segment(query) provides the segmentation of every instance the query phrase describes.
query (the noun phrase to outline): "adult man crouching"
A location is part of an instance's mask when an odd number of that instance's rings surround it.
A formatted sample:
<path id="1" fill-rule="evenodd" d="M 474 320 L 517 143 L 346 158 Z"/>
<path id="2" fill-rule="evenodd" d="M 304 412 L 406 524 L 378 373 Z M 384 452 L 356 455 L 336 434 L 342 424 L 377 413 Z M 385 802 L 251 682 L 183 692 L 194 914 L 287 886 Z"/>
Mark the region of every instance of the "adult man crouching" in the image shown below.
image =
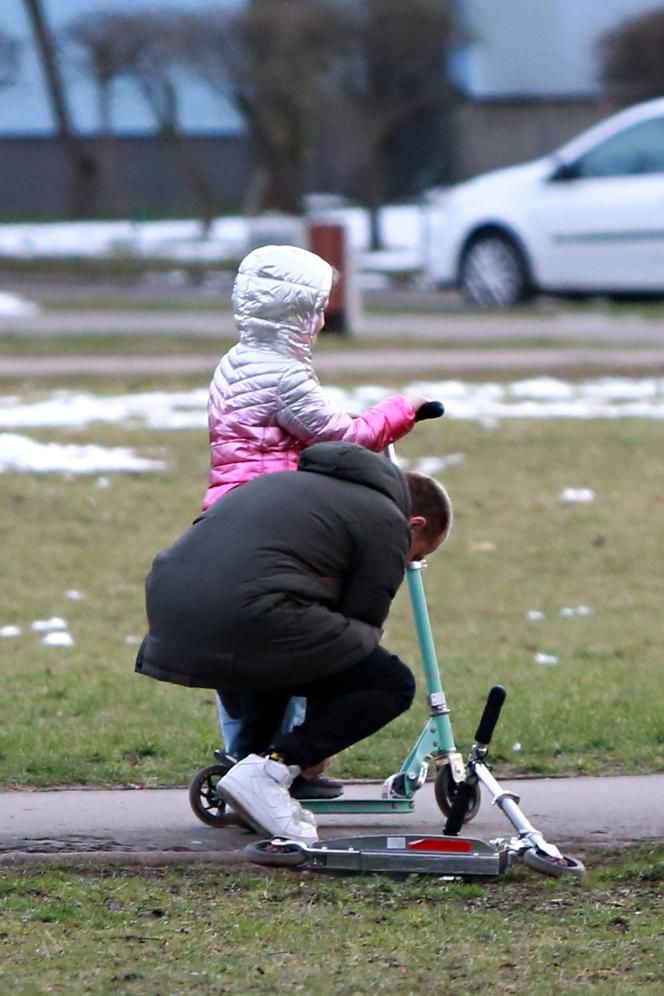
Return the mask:
<path id="1" fill-rule="evenodd" d="M 149 631 L 137 655 L 136 670 L 157 679 L 190 686 L 216 688 L 233 713 L 242 715 L 246 754 L 217 785 L 217 793 L 259 831 L 309 843 L 317 839 L 315 818 L 287 792 L 293 777 L 376 732 L 410 707 L 416 686 L 411 672 L 400 659 L 379 645 L 382 628 L 408 562 L 430 554 L 447 538 L 453 517 L 449 499 L 441 484 L 422 474 L 404 473 L 383 457 L 350 443 L 318 443 L 302 452 L 298 471 L 263 475 L 227 495 L 201 516 L 179 540 L 156 557 L 145 585 Z M 307 697 L 306 720 L 288 733 L 278 732 L 287 702 L 292 695 Z"/>

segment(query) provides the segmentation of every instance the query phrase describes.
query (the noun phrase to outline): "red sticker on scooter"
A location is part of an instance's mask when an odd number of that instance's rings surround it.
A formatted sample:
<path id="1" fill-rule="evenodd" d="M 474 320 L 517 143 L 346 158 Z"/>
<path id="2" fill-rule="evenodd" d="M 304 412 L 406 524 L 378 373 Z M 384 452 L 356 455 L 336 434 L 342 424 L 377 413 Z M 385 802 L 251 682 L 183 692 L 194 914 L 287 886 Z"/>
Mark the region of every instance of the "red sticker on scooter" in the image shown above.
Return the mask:
<path id="1" fill-rule="evenodd" d="M 468 853 L 472 851 L 472 841 L 461 838 L 448 838 L 434 837 L 432 838 L 422 838 L 407 844 L 407 850 L 412 851 L 420 851 L 454 853 Z"/>

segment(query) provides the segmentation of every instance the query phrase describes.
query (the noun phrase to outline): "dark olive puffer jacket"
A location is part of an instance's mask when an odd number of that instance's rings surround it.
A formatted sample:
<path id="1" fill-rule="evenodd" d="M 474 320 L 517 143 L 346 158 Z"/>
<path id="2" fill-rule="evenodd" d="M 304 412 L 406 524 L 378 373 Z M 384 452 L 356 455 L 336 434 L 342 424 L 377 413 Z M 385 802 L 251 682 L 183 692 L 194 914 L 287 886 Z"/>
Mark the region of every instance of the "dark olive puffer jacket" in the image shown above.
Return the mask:
<path id="1" fill-rule="evenodd" d="M 294 682 L 311 681 L 358 663 L 377 646 L 389 606 L 403 578 L 410 537 L 410 495 L 404 474 L 387 460 L 352 443 L 318 443 L 302 452 L 298 471 L 267 474 L 233 490 L 203 514 L 181 538 L 155 558 L 145 586 L 149 632 L 139 652 L 135 670 L 154 678 L 190 686 L 217 688 L 289 688 Z"/>

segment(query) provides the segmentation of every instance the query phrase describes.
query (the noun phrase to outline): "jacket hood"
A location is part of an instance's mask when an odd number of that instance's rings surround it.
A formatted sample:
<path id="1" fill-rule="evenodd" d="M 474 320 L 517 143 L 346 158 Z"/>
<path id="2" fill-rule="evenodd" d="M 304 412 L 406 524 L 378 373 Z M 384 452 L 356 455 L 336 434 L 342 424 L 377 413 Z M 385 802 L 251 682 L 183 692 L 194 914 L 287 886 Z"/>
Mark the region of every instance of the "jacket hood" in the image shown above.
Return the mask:
<path id="1" fill-rule="evenodd" d="M 301 360 L 310 360 L 313 332 L 320 314 L 327 304 L 332 282 L 333 268 L 317 255 L 299 247 L 270 245 L 258 248 L 247 255 L 240 265 L 233 289 L 233 310 L 242 345 L 267 349 Z"/>
<path id="2" fill-rule="evenodd" d="M 298 470 L 322 474 L 370 487 L 388 497 L 395 503 L 406 518 L 410 517 L 411 507 L 410 490 L 404 473 L 393 463 L 384 456 L 372 452 L 357 444 L 342 442 L 320 442 L 307 448 L 301 453 Z"/>

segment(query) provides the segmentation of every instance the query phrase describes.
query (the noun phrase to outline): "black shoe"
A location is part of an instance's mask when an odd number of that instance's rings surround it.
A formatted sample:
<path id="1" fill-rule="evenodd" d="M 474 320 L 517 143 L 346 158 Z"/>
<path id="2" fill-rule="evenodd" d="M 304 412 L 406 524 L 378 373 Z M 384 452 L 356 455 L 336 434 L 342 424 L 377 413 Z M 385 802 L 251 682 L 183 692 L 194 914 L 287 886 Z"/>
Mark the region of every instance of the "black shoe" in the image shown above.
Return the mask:
<path id="1" fill-rule="evenodd" d="M 333 799 L 343 794 L 343 782 L 338 780 L 322 776 L 308 780 L 299 775 L 294 780 L 290 789 L 290 793 L 292 797 L 300 800 L 312 799 Z"/>

